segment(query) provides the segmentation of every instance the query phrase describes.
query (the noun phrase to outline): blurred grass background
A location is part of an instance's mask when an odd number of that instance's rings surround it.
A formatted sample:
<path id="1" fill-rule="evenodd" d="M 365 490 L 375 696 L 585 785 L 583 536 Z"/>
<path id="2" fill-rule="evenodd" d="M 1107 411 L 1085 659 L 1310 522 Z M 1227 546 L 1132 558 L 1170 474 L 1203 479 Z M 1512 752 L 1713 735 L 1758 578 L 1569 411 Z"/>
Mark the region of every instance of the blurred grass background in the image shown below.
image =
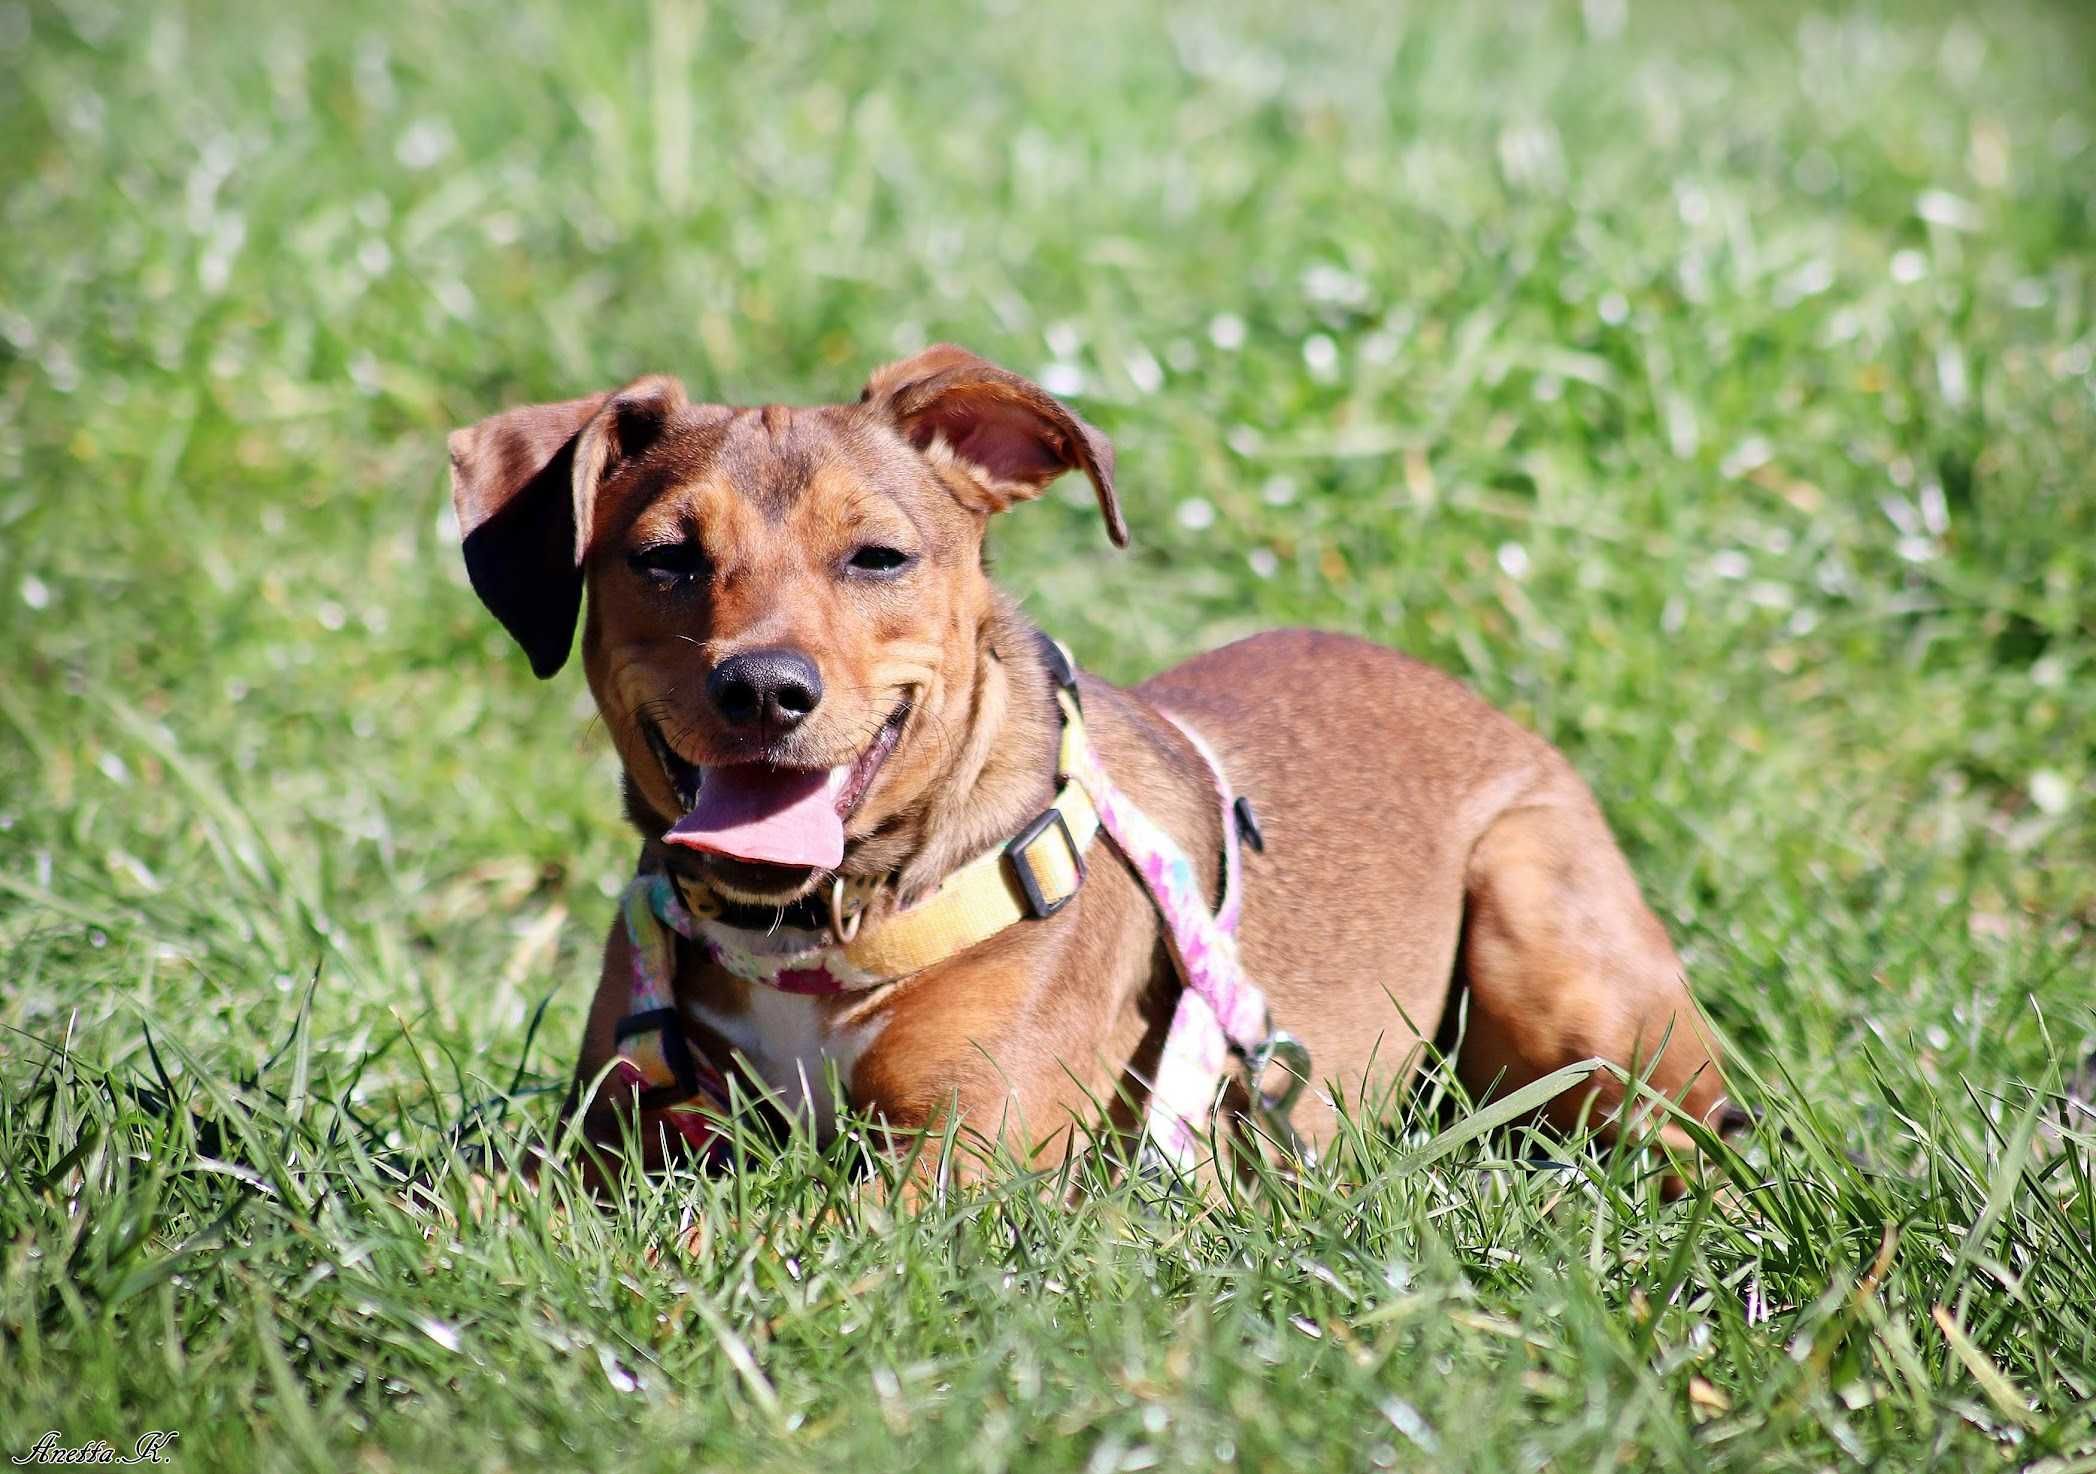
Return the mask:
<path id="1" fill-rule="evenodd" d="M 1422 1387 L 1429 1361 L 1379 1360 L 1361 1385 L 1434 1424 L 1444 1464 L 2069 1457 L 2088 1427 L 2090 1285 L 2058 1306 L 2009 1247 L 1964 1322 L 2039 1413 L 2010 1418 L 1929 1315 L 1974 1226 L 2090 1232 L 2077 1155 L 2016 1128 L 2096 1036 L 2096 21 L 2083 6 L 1915 5 L 0 5 L 0 1394 L 5 1453 L 52 1425 L 95 1437 L 138 1412 L 191 1420 L 181 1453 L 440 1451 L 439 1466 L 581 1461 L 647 1412 L 618 1403 L 616 1376 L 496 1387 L 501 1356 L 460 1379 L 439 1337 L 360 1342 L 317 1218 L 250 1228 L 238 1309 L 190 1301 L 120 1313 L 81 1257 L 82 1217 L 121 1223 L 118 1286 L 210 1224 L 238 1179 L 125 1184 L 124 1132 L 163 1142 L 108 1082 L 146 1071 L 145 1028 L 182 1055 L 169 1066 L 199 1092 L 250 1081 L 290 1034 L 319 1078 L 413 1146 L 513 1073 L 562 1077 L 631 858 L 579 678 L 539 686 L 465 587 L 445 509 L 442 439 L 509 404 L 678 372 L 696 397 L 846 399 L 883 358 L 957 340 L 1067 395 L 1118 447 L 1135 551 L 1112 555 L 1078 487 L 1002 521 L 1000 575 L 1078 656 L 1124 678 L 1257 627 L 1294 621 L 1360 631 L 1448 666 L 1563 746 L 1595 785 L 1706 1002 L 1798 1134 L 1924 1184 L 1890 1218 L 1950 1246 L 1893 1279 L 1912 1365 L 1874 1349 L 1845 1380 L 1788 1348 L 1813 1297 L 1737 1323 L 1710 1445 L 1627 1297 L 1641 1253 L 1588 1257 L 1582 1237 L 1474 1162 L 1433 1191 L 1503 1197 L 1504 1256 L 1542 1255 L 1557 1231 L 1581 1242 L 1575 1289 L 1507 1272 L 1409 1177 L 1390 1254 L 1587 1366 L 1556 1293 L 1590 1296 L 1595 1343 L 1637 1348 L 1599 1389 L 1531 1368 L 1489 1333 L 1442 1327 L 1467 1371 Z M 1083 1386 L 1101 1376 L 1097 1417 L 1013 1399 L 1006 1439 L 977 1443 L 973 1409 L 824 1342 L 798 1380 L 827 1411 L 750 1408 L 730 1354 L 691 1350 L 689 1402 L 655 1412 L 757 1439 L 737 1456 L 1140 1468 L 1221 1458 L 1043 1311 L 1020 1340 Z M 1260 1368 L 1297 1367 L 1320 1461 L 1428 1446 L 1380 1416 L 1381 1436 L 1316 1419 L 1343 1352 L 1288 1329 L 1287 1278 L 1272 1307 L 1280 1351 L 1226 1334 L 1202 1354 L 1251 1378 L 1204 1416 L 1237 1427 Z M 953 1277 L 913 1317 L 997 1308 L 939 1229 L 915 1226 L 867 1249 Z M 280 1348 L 245 1303 L 361 1347 L 342 1362 Z M 1210 1287 L 1139 1290 L 1126 1314 L 1161 1337 Z M 484 1345 L 531 1339 L 501 1296 L 466 1297 Z M 556 1231 L 523 1208 L 476 1240 L 492 1260 Z M 1704 1271 L 1698 1233 L 1667 1216 L 1653 1231 Z M 403 1357 L 384 1399 L 342 1367 Z M 1857 1227 L 1837 1258 L 1859 1274 L 1879 1246 Z M 100 1147 L 75 1154 L 69 1126 L 103 1112 Z M 1845 1212 L 1873 1200 L 1858 1186 L 1825 1190 Z"/>

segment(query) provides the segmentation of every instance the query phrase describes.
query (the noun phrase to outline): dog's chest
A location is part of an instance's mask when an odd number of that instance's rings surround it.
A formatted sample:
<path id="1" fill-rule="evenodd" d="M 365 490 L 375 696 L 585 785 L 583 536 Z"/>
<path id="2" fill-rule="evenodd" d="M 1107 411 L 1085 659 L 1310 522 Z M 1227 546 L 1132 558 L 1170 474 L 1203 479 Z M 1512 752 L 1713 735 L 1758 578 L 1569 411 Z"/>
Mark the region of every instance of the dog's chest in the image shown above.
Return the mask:
<path id="1" fill-rule="evenodd" d="M 882 1016 L 865 1017 L 833 995 L 799 995 L 760 985 L 744 989 L 743 1006 L 734 1010 L 708 1004 L 704 998 L 690 999 L 685 1006 L 694 1019 L 722 1036 L 773 1093 L 780 1108 L 809 1122 L 823 1138 L 834 1130 L 836 1097 L 847 1091 L 854 1067 L 880 1031 Z"/>

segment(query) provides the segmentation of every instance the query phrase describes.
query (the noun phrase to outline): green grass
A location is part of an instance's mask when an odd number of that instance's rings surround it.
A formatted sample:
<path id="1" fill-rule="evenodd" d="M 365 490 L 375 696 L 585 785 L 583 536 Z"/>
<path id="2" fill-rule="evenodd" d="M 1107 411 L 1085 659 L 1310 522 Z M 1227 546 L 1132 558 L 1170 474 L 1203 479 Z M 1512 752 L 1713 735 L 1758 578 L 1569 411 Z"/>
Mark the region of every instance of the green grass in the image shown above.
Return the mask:
<path id="1" fill-rule="evenodd" d="M 2093 1038 L 2096 965 L 2096 26 L 2077 5 L 1758 5 L 1252 6 L 639 6 L 32 3 L 0 18 L 0 1454 L 172 1427 L 177 1467 L 282 1469 L 2017 1468 L 2096 1468 L 2096 1121 L 2061 1102 Z M 1002 577 L 1093 668 L 1125 678 L 1257 626 L 1296 621 L 1360 631 L 1444 664 L 1565 747 L 1596 788 L 1770 1119 L 1709 1192 L 1662 1206 L 1640 1162 L 1478 1130 L 1460 1102 L 1360 1134 L 1327 1173 L 1201 1207 L 1110 1188 L 1063 1207 L 1020 1177 L 893 1219 L 843 1188 L 854 1149 L 790 1143 L 725 1181 L 660 1183 L 599 1209 L 559 1182 L 471 1184 L 549 1129 L 630 845 L 579 678 L 538 686 L 466 589 L 443 509 L 442 434 L 507 403 L 587 392 L 657 368 L 728 401 L 849 398 L 872 363 L 933 338 L 955 338 L 1062 389 L 1117 440 L 1136 551 L 1109 557 L 1078 487 L 1007 519 L 994 536 Z"/>

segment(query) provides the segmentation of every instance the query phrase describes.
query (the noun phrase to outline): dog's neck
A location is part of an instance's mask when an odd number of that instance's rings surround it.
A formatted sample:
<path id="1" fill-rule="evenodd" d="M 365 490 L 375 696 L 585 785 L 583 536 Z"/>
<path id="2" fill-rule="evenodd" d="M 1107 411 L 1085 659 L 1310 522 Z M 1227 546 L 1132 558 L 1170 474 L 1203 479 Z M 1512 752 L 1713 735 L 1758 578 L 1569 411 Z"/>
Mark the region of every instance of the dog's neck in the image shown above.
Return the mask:
<path id="1" fill-rule="evenodd" d="M 924 894 L 953 870 L 1016 833 L 1053 800 L 1061 723 L 1054 680 L 1045 666 L 1040 635 L 1008 596 L 993 589 L 977 627 L 969 703 L 951 724 L 958 736 L 949 768 L 926 789 L 914 850 L 895 868 L 897 900 L 906 903 Z"/>

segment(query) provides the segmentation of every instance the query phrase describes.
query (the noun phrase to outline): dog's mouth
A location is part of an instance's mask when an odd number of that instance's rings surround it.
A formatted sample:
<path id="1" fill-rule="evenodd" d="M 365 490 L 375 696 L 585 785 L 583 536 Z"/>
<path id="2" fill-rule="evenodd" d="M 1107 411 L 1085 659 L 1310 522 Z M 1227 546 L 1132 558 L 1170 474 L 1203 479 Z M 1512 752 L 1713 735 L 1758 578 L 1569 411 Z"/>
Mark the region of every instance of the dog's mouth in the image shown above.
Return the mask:
<path id="1" fill-rule="evenodd" d="M 684 815 L 661 837 L 668 844 L 734 863 L 731 877 L 752 894 L 801 889 L 811 872 L 835 869 L 843 858 L 846 825 L 867 794 L 895 746 L 913 705 L 906 696 L 854 759 L 825 768 L 793 767 L 755 761 L 703 766 L 682 758 L 653 721 L 643 717 L 642 728 Z M 745 876 L 750 867 L 769 867 Z"/>

